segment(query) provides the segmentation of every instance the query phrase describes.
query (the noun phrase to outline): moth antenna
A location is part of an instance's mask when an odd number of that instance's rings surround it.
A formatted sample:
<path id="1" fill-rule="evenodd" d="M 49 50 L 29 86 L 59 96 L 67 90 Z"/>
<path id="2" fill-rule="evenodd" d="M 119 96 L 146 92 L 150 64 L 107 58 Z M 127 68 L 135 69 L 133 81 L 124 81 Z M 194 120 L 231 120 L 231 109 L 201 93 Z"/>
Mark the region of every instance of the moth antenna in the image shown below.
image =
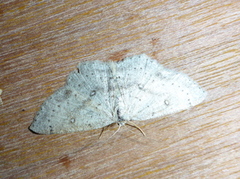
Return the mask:
<path id="1" fill-rule="evenodd" d="M 118 125 L 118 128 L 108 139 L 112 138 L 120 129 L 122 125 Z M 100 134 L 98 139 L 100 139 L 105 129 L 106 128 L 110 127 L 108 126 L 104 127 L 103 127 Z"/>
<path id="2" fill-rule="evenodd" d="M 121 125 L 118 125 L 118 128 L 108 139 L 112 138 L 120 129 L 121 127 Z"/>
<path id="3" fill-rule="evenodd" d="M 137 125 L 134 123 L 130 121 L 126 122 L 128 123 L 124 123 L 126 124 L 133 127 L 137 128 L 143 135 L 143 136 L 147 136 L 146 135 L 142 129 Z"/>
<path id="4" fill-rule="evenodd" d="M 98 139 L 100 139 L 104 131 L 105 127 L 103 127 L 99 136 Z"/>

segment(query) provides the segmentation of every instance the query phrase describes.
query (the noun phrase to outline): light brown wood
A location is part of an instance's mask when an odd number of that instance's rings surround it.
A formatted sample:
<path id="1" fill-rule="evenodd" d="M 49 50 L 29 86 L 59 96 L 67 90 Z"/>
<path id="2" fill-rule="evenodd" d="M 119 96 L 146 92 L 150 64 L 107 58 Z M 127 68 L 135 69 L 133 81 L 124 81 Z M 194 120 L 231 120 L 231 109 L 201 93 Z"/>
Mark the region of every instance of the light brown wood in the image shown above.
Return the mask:
<path id="1" fill-rule="evenodd" d="M 1 178 L 184 178 L 240 178 L 240 124 L 239 120 L 240 96 L 240 1 L 236 0 L 196 1 L 175 1 L 147 0 L 137 1 L 123 0 L 81 1 L 77 0 L 61 1 L 24 1 L 1 1 L 1 35 L 0 88 L 4 90 L 2 94 L 3 104 L 0 108 L 1 130 L 1 162 L 0 166 Z M 44 100 L 57 89 L 63 85 L 69 72 L 75 69 L 78 63 L 85 60 L 119 60 L 127 56 L 133 55 L 145 53 L 158 61 L 166 67 L 178 70 L 188 74 L 208 91 L 207 99 L 201 104 L 188 110 L 162 118 L 138 122 L 135 123 L 147 134 L 145 138 L 138 130 L 128 126 L 122 127 L 120 131 L 109 139 L 116 129 L 116 126 L 105 130 L 102 137 L 98 140 L 101 130 L 96 130 L 59 135 L 37 135 L 30 132 L 28 128 L 36 112 Z"/>

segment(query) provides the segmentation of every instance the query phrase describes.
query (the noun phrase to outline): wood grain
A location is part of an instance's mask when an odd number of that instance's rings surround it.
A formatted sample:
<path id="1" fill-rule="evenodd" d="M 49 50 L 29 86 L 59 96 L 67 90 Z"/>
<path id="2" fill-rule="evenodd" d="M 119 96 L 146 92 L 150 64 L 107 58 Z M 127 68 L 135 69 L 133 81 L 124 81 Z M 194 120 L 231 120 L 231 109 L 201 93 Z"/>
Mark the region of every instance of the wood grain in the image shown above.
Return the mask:
<path id="1" fill-rule="evenodd" d="M 1 1 L 1 36 L 0 87 L 3 91 L 2 96 L 4 106 L 0 106 L 1 133 L 1 155 L 0 164 L 1 178 L 185 178 L 240 178 L 240 124 L 239 120 L 240 98 L 240 2 L 236 0 L 163 1 L 157 0 L 148 1 L 120 0 L 98 0 L 40 1 Z M 133 55 L 145 53 L 158 61 L 166 67 L 179 70 L 189 75 L 208 91 L 208 97 L 203 103 L 189 110 L 162 118 L 145 121 L 136 122 L 148 136 L 144 137 L 137 130 L 128 126 L 124 127 L 115 135 L 109 139 L 117 127 L 105 129 L 102 139 L 98 139 L 101 130 L 97 130 L 61 135 L 37 135 L 30 132 L 28 128 L 36 112 L 41 104 L 47 97 L 64 84 L 67 75 L 73 70 L 80 61 L 97 59 L 106 60 L 119 60 L 127 56 Z"/>

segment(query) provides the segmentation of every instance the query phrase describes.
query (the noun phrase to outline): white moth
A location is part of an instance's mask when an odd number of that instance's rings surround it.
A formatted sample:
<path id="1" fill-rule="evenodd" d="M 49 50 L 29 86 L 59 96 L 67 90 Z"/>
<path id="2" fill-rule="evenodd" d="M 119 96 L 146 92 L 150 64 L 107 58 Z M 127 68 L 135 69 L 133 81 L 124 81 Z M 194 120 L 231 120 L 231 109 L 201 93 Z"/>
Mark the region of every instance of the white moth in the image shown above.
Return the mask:
<path id="1" fill-rule="evenodd" d="M 92 61 L 87 61 L 79 63 L 77 70 L 71 72 L 67 79 L 66 84 L 49 97 L 42 105 L 40 110 L 37 113 L 30 127 L 33 132 L 41 134 L 48 134 L 65 133 L 102 128 L 116 122 L 120 126 L 130 121 L 135 120 L 145 120 L 155 118 L 187 109 L 202 102 L 206 96 L 206 92 L 195 82 L 185 74 L 165 68 L 156 61 L 144 54 L 126 58 L 121 61 L 114 62 Z"/>

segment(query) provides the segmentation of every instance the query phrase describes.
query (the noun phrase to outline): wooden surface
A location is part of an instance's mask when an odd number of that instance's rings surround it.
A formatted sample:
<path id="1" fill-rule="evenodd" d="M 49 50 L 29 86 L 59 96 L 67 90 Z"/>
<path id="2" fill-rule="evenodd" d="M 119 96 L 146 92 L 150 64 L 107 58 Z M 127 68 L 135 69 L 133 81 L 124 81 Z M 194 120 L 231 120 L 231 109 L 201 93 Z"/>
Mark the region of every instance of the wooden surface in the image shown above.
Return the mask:
<path id="1" fill-rule="evenodd" d="M 240 0 L 212 0 L 178 1 L 144 0 L 140 1 L 116 0 L 80 1 L 76 0 L 62 1 L 12 0 L 14 1 L 1 1 L 1 36 L 0 87 L 3 91 L 2 96 L 3 104 L 0 108 L 1 130 L 1 149 L 0 178 L 176 178 L 240 178 L 240 124 L 239 120 L 240 100 Z M 116 126 L 105 130 L 102 138 L 97 139 L 102 129 L 61 135 L 37 135 L 30 132 L 28 128 L 35 114 L 44 100 L 57 89 L 63 85 L 69 72 L 75 69 L 79 61 L 100 59 L 105 60 L 119 60 L 123 57 L 145 53 L 167 67 L 181 71 L 189 75 L 208 91 L 207 99 L 201 104 L 186 111 L 156 119 L 136 122 L 147 135 L 145 138 L 139 131 L 128 126 L 122 127 L 118 133 L 108 140 L 115 130 Z"/>

